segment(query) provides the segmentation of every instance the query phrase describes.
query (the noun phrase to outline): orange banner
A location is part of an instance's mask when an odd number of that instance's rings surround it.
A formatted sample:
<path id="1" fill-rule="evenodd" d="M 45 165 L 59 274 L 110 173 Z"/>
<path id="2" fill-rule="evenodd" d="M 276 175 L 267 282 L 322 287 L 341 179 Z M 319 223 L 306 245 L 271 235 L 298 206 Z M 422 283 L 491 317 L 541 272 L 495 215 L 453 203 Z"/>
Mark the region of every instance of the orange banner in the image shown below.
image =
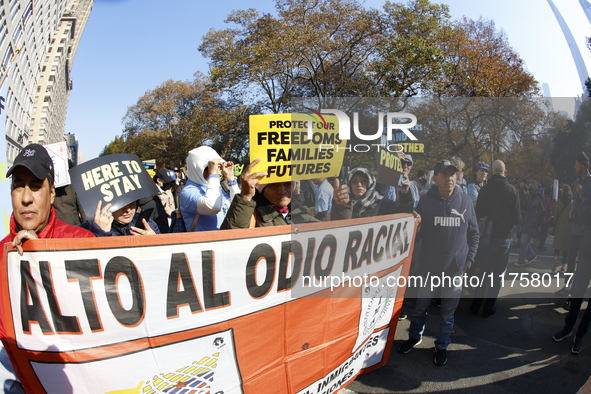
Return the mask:
<path id="1" fill-rule="evenodd" d="M 398 278 L 408 277 L 416 230 L 412 215 L 398 215 L 282 227 L 134 237 L 39 240 L 26 241 L 24 256 L 5 246 L 2 269 L 2 317 L 8 338 L 3 341 L 16 370 L 27 391 L 38 393 L 217 393 L 334 393 L 361 373 L 387 363 L 405 289 Z"/>

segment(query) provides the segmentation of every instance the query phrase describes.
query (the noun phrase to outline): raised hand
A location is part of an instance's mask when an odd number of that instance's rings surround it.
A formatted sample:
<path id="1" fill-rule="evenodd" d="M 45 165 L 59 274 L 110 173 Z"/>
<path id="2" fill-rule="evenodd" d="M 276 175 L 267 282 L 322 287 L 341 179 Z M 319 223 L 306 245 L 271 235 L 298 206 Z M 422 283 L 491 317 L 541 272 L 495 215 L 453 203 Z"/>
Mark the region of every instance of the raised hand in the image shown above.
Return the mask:
<path id="1" fill-rule="evenodd" d="M 254 196 L 256 192 L 256 188 L 260 183 L 261 179 L 269 174 L 266 172 L 259 172 L 251 173 L 253 167 L 260 162 L 261 158 L 257 158 L 246 167 L 241 175 L 241 192 L 240 196 L 246 200 L 251 201 Z"/>
<path id="2" fill-rule="evenodd" d="M 337 177 L 334 181 L 334 185 L 333 200 L 337 205 L 344 205 L 348 203 L 350 199 L 348 186 L 346 184 L 340 185 L 340 181 Z"/>
<path id="3" fill-rule="evenodd" d="M 103 231 L 107 232 L 111 231 L 112 223 L 114 219 L 112 213 L 108 211 L 111 207 L 111 204 L 109 203 L 102 208 L 102 200 L 98 201 L 94 217 L 94 221 Z"/>

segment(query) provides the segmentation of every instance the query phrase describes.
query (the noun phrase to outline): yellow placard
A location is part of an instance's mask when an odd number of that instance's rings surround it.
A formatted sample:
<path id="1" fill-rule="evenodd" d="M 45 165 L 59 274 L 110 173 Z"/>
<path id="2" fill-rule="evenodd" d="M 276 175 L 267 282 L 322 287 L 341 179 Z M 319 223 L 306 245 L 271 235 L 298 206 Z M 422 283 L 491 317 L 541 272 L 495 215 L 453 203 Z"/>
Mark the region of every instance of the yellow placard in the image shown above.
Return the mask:
<path id="1" fill-rule="evenodd" d="M 250 160 L 261 159 L 252 172 L 264 171 L 269 174 L 260 183 L 270 183 L 338 176 L 342 166 L 347 140 L 339 140 L 339 133 L 338 120 L 336 116 L 324 116 L 320 117 L 297 113 L 291 114 L 251 115 L 249 120 L 250 136 Z"/>

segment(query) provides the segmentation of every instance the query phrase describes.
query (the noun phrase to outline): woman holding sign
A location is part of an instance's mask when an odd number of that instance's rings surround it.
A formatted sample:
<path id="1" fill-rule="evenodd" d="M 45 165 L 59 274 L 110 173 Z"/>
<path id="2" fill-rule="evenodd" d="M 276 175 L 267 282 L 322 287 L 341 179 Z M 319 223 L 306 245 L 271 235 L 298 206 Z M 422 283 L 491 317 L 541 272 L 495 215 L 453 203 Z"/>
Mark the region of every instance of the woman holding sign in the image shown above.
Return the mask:
<path id="1" fill-rule="evenodd" d="M 306 210 L 292 205 L 292 182 L 280 182 L 261 185 L 260 180 L 268 174 L 264 172 L 251 173 L 252 169 L 261 159 L 256 159 L 246 167 L 241 176 L 241 193 L 234 198 L 229 211 L 221 227 L 223 229 L 232 229 L 276 226 L 280 225 L 297 224 L 308 222 L 319 222 L 316 218 L 308 214 Z"/>
<path id="2" fill-rule="evenodd" d="M 400 191 L 400 202 L 395 202 L 383 197 L 376 189 L 376 181 L 375 177 L 367 168 L 361 167 L 355 167 L 349 174 L 347 178 L 347 184 L 340 187 L 339 192 L 335 193 L 334 203 L 332 209 L 331 220 L 337 220 L 364 217 L 370 217 L 398 213 L 413 213 L 413 200 L 412 193 L 409 192 L 410 183 L 408 179 L 404 181 Z"/>
<path id="3" fill-rule="evenodd" d="M 93 221 L 86 221 L 80 226 L 90 231 L 98 237 L 138 235 L 145 235 L 160 234 L 157 224 L 149 218 L 152 210 L 145 210 L 137 214 L 137 208 L 138 202 L 134 201 L 111 213 L 109 210 L 112 204 L 106 204 L 103 208 L 100 200 L 97 205 Z"/>
<path id="4" fill-rule="evenodd" d="M 187 231 L 207 231 L 219 229 L 228 211 L 232 199 L 239 191 L 234 175 L 234 164 L 223 160 L 215 150 L 206 146 L 202 146 L 190 151 L 186 160 L 188 180 L 180 195 L 180 207 Z M 222 174 L 224 186 L 228 191 L 224 190 L 221 178 Z"/>

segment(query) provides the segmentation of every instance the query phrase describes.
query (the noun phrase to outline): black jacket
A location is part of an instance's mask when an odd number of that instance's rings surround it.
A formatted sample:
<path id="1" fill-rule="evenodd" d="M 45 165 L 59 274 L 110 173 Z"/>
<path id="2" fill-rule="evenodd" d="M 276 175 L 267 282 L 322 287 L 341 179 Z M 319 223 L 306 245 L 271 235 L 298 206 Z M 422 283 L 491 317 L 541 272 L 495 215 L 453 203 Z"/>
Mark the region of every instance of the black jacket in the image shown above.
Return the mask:
<path id="1" fill-rule="evenodd" d="M 364 217 L 370 217 L 400 213 L 412 213 L 413 209 L 413 200 L 410 190 L 404 194 L 400 193 L 400 202 L 395 202 L 390 200 L 385 197 L 375 202 L 372 206 L 368 207 L 362 212 L 360 212 L 358 204 L 355 204 L 351 201 L 344 205 L 338 205 L 333 202 L 331 214 L 331 220 L 339 220 Z"/>
<path id="2" fill-rule="evenodd" d="M 494 174 L 490 179 L 486 185 L 480 190 L 477 201 L 476 210 L 477 218 L 479 219 L 485 216 L 492 216 L 493 220 L 492 234 L 492 238 L 506 239 L 511 238 L 513 226 L 518 224 L 521 218 L 521 211 L 519 194 L 515 187 L 508 183 L 507 178 L 498 174 Z"/>

